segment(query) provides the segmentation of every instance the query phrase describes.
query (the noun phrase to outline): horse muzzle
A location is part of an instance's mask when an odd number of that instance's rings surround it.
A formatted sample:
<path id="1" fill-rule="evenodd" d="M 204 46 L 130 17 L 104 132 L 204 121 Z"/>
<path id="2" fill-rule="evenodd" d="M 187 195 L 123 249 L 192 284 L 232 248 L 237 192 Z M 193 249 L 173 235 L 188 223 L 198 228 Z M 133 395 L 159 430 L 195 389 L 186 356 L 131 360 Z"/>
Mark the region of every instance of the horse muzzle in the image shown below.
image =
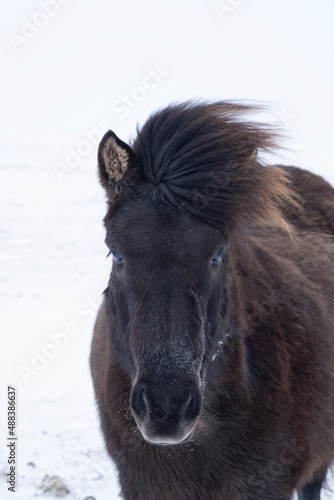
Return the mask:
<path id="1" fill-rule="evenodd" d="M 192 438 L 202 407 L 202 396 L 198 383 L 184 381 L 182 385 L 178 384 L 151 384 L 143 380 L 135 383 L 132 389 L 130 399 L 131 409 L 138 427 L 142 434 L 145 440 L 152 444 L 165 445 L 175 445 L 184 443 Z"/>

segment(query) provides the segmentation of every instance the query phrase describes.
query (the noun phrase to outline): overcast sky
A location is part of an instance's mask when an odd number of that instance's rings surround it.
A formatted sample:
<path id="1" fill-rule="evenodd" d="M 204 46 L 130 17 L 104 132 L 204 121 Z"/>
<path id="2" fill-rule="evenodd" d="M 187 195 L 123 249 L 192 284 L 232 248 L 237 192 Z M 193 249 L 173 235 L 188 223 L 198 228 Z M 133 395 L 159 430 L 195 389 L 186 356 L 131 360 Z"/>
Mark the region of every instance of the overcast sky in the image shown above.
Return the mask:
<path id="1" fill-rule="evenodd" d="M 216 99 L 256 99 L 276 106 L 276 113 L 269 119 L 281 121 L 292 138 L 296 161 L 309 168 L 315 161 L 329 167 L 332 158 L 334 57 L 334 4 L 332 0 L 280 0 L 171 0 L 167 1 L 147 0 L 110 1 L 104 0 L 2 0 L 0 8 L 1 30 L 1 93 L 0 134 L 23 134 L 48 133 L 84 135 L 111 127 L 125 140 L 134 134 L 136 124 L 143 122 L 152 111 L 170 102 L 193 98 Z"/>

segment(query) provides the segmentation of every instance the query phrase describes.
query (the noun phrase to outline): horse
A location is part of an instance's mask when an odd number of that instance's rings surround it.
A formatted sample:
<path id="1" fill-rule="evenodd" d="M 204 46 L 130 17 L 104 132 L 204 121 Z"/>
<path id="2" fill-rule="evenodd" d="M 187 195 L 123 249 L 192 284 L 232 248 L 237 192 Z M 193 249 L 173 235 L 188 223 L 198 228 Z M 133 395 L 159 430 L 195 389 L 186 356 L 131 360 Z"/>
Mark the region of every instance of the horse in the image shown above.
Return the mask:
<path id="1" fill-rule="evenodd" d="M 99 178 L 107 196 L 108 209 L 105 218 L 106 244 L 113 259 L 111 274 L 95 324 L 90 357 L 90 365 L 102 431 L 107 450 L 117 466 L 122 497 L 127 500 L 290 500 L 296 491 L 300 500 L 318 500 L 334 455 L 334 190 L 323 178 L 297 167 L 273 165 L 265 158 L 279 148 L 280 131 L 252 117 L 259 110 L 258 106 L 228 101 L 211 102 L 189 101 L 170 105 L 150 116 L 129 145 L 109 130 L 101 140 L 98 151 Z"/>

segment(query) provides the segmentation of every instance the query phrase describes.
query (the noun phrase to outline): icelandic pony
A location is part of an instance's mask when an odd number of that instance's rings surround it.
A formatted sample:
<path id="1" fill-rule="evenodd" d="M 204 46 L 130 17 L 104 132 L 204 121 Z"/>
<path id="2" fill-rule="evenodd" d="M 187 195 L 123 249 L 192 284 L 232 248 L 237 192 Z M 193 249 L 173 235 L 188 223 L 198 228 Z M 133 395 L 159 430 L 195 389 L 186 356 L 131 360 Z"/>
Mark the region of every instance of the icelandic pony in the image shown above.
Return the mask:
<path id="1" fill-rule="evenodd" d="M 102 139 L 98 154 L 99 176 L 108 198 L 108 210 L 105 220 L 107 245 L 113 258 L 111 275 L 96 322 L 91 353 L 91 369 L 105 443 L 118 468 L 122 494 L 125 500 L 289 500 L 297 489 L 300 500 L 319 500 L 321 487 L 334 453 L 334 189 L 321 178 L 298 168 L 265 165 L 260 156 L 276 147 L 277 137 L 268 126 L 246 119 L 251 107 L 228 102 L 208 103 L 187 103 L 167 107 L 150 117 L 130 146 L 109 130 Z"/>

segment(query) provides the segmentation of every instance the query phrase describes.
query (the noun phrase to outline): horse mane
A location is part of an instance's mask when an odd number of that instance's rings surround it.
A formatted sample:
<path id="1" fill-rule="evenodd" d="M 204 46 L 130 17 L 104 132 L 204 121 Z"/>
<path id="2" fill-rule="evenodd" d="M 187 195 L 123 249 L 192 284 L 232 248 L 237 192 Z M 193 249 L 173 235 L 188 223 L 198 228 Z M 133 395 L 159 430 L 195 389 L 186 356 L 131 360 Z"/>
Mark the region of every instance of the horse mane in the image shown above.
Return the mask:
<path id="1" fill-rule="evenodd" d="M 284 218 L 280 208 L 283 204 L 295 203 L 289 178 L 282 168 L 275 166 L 268 166 L 259 158 L 265 153 L 277 150 L 279 134 L 267 125 L 246 119 L 246 115 L 259 110 L 258 107 L 223 101 L 212 103 L 201 103 L 190 101 L 182 104 L 174 104 L 152 115 L 140 130 L 132 145 L 140 164 L 146 192 L 149 183 L 151 195 L 158 202 L 162 201 L 191 213 L 220 230 L 237 230 L 243 228 L 246 223 L 263 223 L 287 229 L 289 225 Z"/>

